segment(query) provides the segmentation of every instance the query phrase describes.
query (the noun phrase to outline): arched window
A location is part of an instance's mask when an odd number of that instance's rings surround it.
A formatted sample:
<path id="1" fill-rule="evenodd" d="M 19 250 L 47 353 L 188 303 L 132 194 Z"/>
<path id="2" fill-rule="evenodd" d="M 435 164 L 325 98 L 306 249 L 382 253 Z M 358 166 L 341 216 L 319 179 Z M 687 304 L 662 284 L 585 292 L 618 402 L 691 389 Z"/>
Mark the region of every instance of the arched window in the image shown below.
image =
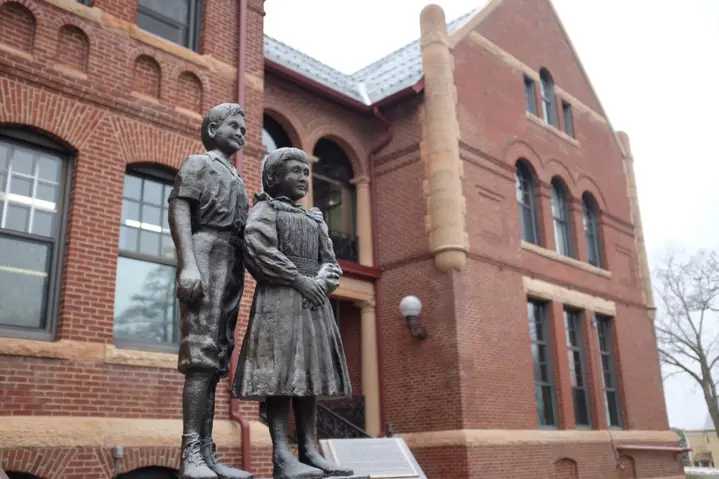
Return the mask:
<path id="1" fill-rule="evenodd" d="M 585 236 L 587 245 L 588 257 L 588 262 L 593 265 L 599 267 L 603 267 L 598 216 L 598 210 L 595 199 L 588 193 L 584 193 L 583 198 L 583 218 Z"/>
<path id="2" fill-rule="evenodd" d="M 519 207 L 519 211 L 522 240 L 538 245 L 540 244 L 540 240 L 538 216 L 536 197 L 533 176 L 528 166 L 523 162 L 518 162 L 516 169 L 516 194 Z"/>
<path id="3" fill-rule="evenodd" d="M 353 177 L 352 166 L 346 153 L 333 141 L 326 139 L 322 139 L 316 144 L 313 155 L 319 159 L 313 166 L 312 177 L 313 200 L 314 206 L 319 208 L 323 212 L 335 249 L 335 253 L 338 258 L 354 262 L 358 261 L 357 250 L 357 240 L 355 230 L 355 195 L 354 186 L 350 181 Z"/>
<path id="4" fill-rule="evenodd" d="M 35 134 L 28 129 L 12 128 L 0 128 L 0 335 L 36 339 L 52 339 L 56 318 L 65 232 L 66 211 L 70 187 L 70 151 L 47 137 Z"/>
<path id="5" fill-rule="evenodd" d="M 262 142 L 267 154 L 268 154 L 278 148 L 292 146 L 290 138 L 280 124 L 271 117 L 267 115 L 263 115 L 263 123 Z"/>
<path id="6" fill-rule="evenodd" d="M 32 474 L 28 473 L 12 471 L 7 471 L 6 474 L 9 479 L 40 479 L 40 478 Z"/>
<path id="7" fill-rule="evenodd" d="M 560 254 L 567 256 L 573 256 L 573 247 L 571 235 L 571 223 L 569 213 L 569 205 L 567 199 L 566 189 L 563 183 L 558 178 L 552 179 L 551 188 L 552 211 L 556 248 Z"/>
<path id="8" fill-rule="evenodd" d="M 127 346 L 151 347 L 155 349 L 176 350 L 179 339 L 179 309 L 175 294 L 176 276 L 176 252 L 170 231 L 168 219 L 168 199 L 173 183 L 174 172 L 155 166 L 137 166 L 128 170 L 125 177 L 116 282 L 114 322 L 114 338 L 116 343 Z"/>
<path id="9" fill-rule="evenodd" d="M 543 112 L 543 117 L 546 122 L 553 126 L 558 127 L 558 121 L 556 97 L 552 76 L 546 68 L 542 68 L 540 72 L 541 89 Z"/>

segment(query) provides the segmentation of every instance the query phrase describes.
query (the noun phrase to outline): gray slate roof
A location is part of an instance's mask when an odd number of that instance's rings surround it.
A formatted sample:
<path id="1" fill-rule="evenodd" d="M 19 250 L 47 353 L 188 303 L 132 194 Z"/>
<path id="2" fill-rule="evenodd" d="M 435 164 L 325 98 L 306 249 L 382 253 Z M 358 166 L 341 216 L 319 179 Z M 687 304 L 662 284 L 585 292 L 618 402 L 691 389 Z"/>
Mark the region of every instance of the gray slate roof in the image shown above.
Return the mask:
<path id="1" fill-rule="evenodd" d="M 271 37 L 264 35 L 264 55 L 266 59 L 292 70 L 333 90 L 366 105 L 371 105 L 417 83 L 423 76 L 423 70 L 419 40 L 414 41 L 350 75 L 342 73 L 323 63 Z M 447 24 L 449 34 L 455 31 L 474 13 L 470 12 Z"/>

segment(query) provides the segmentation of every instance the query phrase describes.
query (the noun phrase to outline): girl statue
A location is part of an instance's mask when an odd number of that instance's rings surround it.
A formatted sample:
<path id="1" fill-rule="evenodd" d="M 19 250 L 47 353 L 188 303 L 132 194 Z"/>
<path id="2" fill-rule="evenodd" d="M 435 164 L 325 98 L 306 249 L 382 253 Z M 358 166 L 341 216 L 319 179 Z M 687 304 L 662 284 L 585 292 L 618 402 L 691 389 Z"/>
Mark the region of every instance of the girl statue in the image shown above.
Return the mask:
<path id="1" fill-rule="evenodd" d="M 263 191 L 255 196 L 244 233 L 246 267 L 257 282 L 247 330 L 241 349 L 233 390 L 233 397 L 249 400 L 265 400 L 273 448 L 274 479 L 307 479 L 333 476 L 353 476 L 353 471 L 341 468 L 325 460 L 317 449 L 316 424 L 317 399 L 351 397 L 351 386 L 343 347 L 338 327 L 328 298 L 338 286 L 342 272 L 337 262 L 322 213 L 316 208 L 306 210 L 296 202 L 307 194 L 310 179 L 309 158 L 304 152 L 295 148 L 280 148 L 269 154 L 262 168 Z M 288 421 L 291 402 L 294 408 L 297 431 L 299 458 L 293 455 L 288 444 Z"/>

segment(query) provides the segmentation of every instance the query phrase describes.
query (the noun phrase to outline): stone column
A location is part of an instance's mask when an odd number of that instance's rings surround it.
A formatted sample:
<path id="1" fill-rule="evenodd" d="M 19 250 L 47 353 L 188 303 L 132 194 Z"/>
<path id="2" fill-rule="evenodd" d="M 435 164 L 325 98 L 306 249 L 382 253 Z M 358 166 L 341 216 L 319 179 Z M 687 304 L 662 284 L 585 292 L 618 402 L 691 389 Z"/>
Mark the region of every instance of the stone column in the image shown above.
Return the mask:
<path id="1" fill-rule="evenodd" d="M 309 163 L 310 173 L 308 189 L 307 195 L 299 203 L 306 209 L 311 209 L 314 205 L 313 200 L 312 177 L 313 165 L 320 160 L 316 157 L 309 155 L 310 162 Z"/>
<path id="2" fill-rule="evenodd" d="M 372 215 L 369 182 L 368 177 L 357 177 L 351 181 L 355 185 L 356 193 L 356 233 L 358 238 L 359 258 L 359 264 L 366 266 L 373 266 L 373 244 Z"/>
<path id="3" fill-rule="evenodd" d="M 634 160 L 628 135 L 625 132 L 619 131 L 617 137 L 623 149 L 624 160 L 623 162 L 627 184 L 627 191 L 630 204 L 631 217 L 635 232 L 635 240 L 637 252 L 637 260 L 639 268 L 639 272 L 643 287 L 644 298 L 648 316 L 650 320 L 654 321 L 656 311 L 645 244 L 634 169 Z"/>
<path id="4" fill-rule="evenodd" d="M 380 401 L 378 355 L 376 329 L 377 331 L 375 301 L 365 301 L 356 304 L 361 308 L 361 345 L 362 367 L 362 391 L 364 396 L 365 420 L 365 430 L 371 435 L 375 437 L 381 434 L 382 428 L 380 421 Z"/>
<path id="5" fill-rule="evenodd" d="M 422 113 L 422 133 L 421 156 L 425 166 L 424 192 L 426 196 L 427 210 L 426 224 L 430 247 L 436 267 L 443 272 L 465 269 L 468 246 L 468 239 L 465 227 L 465 199 L 462 192 L 462 164 L 459 154 L 459 125 L 457 115 L 457 94 L 454 79 L 454 58 L 450 50 L 444 11 L 437 5 L 427 5 L 420 14 L 421 39 L 420 44 L 424 73 L 424 103 Z"/>

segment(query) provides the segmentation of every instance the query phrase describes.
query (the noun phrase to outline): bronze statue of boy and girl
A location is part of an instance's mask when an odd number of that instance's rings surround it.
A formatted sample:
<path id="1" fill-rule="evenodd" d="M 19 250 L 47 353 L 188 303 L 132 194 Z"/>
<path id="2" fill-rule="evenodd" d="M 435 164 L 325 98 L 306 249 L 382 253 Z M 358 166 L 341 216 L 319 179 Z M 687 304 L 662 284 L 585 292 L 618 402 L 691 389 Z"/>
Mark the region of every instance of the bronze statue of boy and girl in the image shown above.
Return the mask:
<path id="1" fill-rule="evenodd" d="M 273 451 L 273 479 L 304 479 L 353 476 L 353 471 L 329 463 L 317 450 L 316 423 L 317 400 L 351 396 L 351 388 L 342 341 L 328 298 L 338 286 L 341 273 L 322 214 L 317 208 L 306 210 L 296 202 L 308 193 L 310 177 L 308 156 L 297 148 L 281 148 L 269 153 L 262 167 L 262 191 L 255 195 L 252 211 L 244 184 L 230 158 L 245 145 L 245 114 L 240 105 L 227 103 L 213 107 L 202 120 L 201 137 L 206 153 L 185 158 L 178 172 L 169 199 L 169 224 L 177 251 L 177 294 L 180 304 L 180 345 L 177 369 L 184 375 L 181 479 L 252 479 L 251 474 L 225 465 L 217 459 L 212 433 L 216 387 L 220 379 L 228 375 L 240 302 L 243 293 L 245 267 L 257 281 L 248 326 L 241 348 L 231 396 L 247 400 L 265 400 Z M 299 457 L 292 455 L 288 438 L 290 404 L 295 412 Z"/>

